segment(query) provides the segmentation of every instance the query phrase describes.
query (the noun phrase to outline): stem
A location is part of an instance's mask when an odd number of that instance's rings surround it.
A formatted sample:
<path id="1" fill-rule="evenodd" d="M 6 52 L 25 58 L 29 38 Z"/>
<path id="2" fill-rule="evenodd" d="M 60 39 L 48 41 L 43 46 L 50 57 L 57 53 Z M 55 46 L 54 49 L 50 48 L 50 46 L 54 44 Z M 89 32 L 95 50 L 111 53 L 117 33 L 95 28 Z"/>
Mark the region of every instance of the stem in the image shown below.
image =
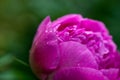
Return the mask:
<path id="1" fill-rule="evenodd" d="M 15 57 L 13 57 L 15 61 L 16 61 L 24 65 L 25 66 L 29 67 L 29 65 L 23 61 Z"/>

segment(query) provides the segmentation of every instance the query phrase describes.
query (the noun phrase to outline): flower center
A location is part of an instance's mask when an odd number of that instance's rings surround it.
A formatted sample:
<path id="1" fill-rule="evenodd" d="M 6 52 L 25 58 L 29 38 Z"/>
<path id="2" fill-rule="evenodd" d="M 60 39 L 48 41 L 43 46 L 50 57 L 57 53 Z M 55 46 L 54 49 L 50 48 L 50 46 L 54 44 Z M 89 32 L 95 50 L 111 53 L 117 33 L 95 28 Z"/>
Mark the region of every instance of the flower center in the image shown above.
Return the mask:
<path id="1" fill-rule="evenodd" d="M 108 53 L 110 51 L 106 48 L 105 43 L 106 40 L 104 40 L 100 32 L 96 32 L 90 31 L 85 30 L 85 28 L 78 28 L 78 26 L 77 25 L 73 25 L 71 26 L 65 27 L 64 30 L 60 31 L 57 31 L 57 34 L 59 42 L 71 41 L 75 41 L 87 46 L 87 47 L 93 54 L 94 55 L 95 55 L 97 60 L 99 61 L 100 58 L 103 58 L 103 55 Z"/>

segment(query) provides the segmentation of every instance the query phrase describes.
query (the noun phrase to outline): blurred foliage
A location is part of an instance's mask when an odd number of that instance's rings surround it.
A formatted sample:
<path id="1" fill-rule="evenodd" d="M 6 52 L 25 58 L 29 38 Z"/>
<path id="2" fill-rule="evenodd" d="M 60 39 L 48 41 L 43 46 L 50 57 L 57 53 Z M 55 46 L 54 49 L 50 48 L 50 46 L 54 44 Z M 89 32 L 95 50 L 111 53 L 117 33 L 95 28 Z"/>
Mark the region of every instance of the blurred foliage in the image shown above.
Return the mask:
<path id="1" fill-rule="evenodd" d="M 113 35 L 113 38 L 117 45 L 120 50 L 120 39 L 119 41 L 120 36 L 119 32 L 120 28 L 120 0 L 112 0 L 114 1 L 108 0 L 62 0 L 0 0 L 0 80 L 38 80 L 32 72 L 29 65 L 29 50 L 31 46 L 34 35 L 36 31 L 37 27 L 43 18 L 44 18 L 48 15 L 52 17 L 50 18 L 53 20 L 59 17 L 69 13 L 77 13 L 81 14 L 85 17 L 87 17 L 103 21 L 106 25 L 109 30 L 110 30 L 110 34 Z"/>

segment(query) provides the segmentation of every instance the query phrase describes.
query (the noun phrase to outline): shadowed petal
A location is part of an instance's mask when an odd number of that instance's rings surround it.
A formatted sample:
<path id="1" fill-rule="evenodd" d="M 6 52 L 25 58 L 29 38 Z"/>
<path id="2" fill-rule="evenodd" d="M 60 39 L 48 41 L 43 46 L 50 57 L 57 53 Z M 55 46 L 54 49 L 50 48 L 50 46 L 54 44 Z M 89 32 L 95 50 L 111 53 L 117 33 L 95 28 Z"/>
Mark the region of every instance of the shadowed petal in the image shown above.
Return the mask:
<path id="1" fill-rule="evenodd" d="M 118 79 L 116 80 L 120 80 L 120 78 Z"/>
<path id="2" fill-rule="evenodd" d="M 63 69 L 57 72 L 56 73 L 54 77 L 53 76 L 53 80 L 109 80 L 99 71 L 91 68 L 81 67 L 70 67 L 72 68 Z"/>
<path id="3" fill-rule="evenodd" d="M 119 71 L 119 69 L 112 68 L 110 69 L 105 69 L 107 70 L 103 69 L 101 70 L 104 75 L 108 77 L 108 79 L 113 80 L 117 80 Z"/>

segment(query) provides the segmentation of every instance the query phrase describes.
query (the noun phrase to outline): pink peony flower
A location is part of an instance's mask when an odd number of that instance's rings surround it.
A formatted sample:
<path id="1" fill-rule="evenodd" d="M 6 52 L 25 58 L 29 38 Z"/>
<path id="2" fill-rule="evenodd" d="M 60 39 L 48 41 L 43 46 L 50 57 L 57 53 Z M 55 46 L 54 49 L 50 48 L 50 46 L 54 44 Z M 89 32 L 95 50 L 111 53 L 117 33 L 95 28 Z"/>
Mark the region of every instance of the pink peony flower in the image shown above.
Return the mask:
<path id="1" fill-rule="evenodd" d="M 39 79 L 46 80 L 120 80 L 120 56 L 117 51 L 115 43 L 113 41 L 111 36 L 103 23 L 99 21 L 86 18 L 83 18 L 81 15 L 77 14 L 68 14 L 52 22 L 51 23 L 50 17 L 47 17 L 43 20 L 38 29 L 34 39 L 30 53 L 30 64 L 33 71 L 37 76 Z"/>

